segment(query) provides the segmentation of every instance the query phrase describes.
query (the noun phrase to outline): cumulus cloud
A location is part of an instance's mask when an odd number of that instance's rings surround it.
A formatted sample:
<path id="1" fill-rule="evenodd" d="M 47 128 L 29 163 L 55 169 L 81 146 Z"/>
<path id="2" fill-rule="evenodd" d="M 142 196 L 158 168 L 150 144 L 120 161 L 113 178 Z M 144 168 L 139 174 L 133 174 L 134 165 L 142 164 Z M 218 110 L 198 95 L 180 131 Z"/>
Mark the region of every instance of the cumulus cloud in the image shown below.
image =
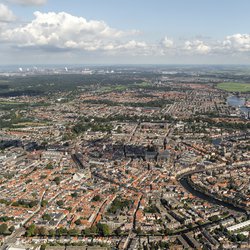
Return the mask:
<path id="1" fill-rule="evenodd" d="M 167 36 L 157 42 L 146 42 L 138 38 L 139 33 L 135 30 L 126 31 L 113 28 L 103 21 L 95 20 L 87 20 L 82 17 L 74 16 L 65 12 L 61 12 L 57 13 L 53 12 L 43 13 L 38 11 L 34 13 L 34 19 L 28 23 L 13 27 L 13 22 L 10 26 L 8 23 L 14 20 L 15 16 L 7 6 L 0 4 L 0 42 L 4 42 L 6 46 L 11 46 L 17 48 L 32 48 L 49 52 L 57 51 L 70 52 L 74 51 L 75 53 L 84 52 L 101 52 L 111 55 L 124 55 L 162 57 L 174 57 L 182 55 L 184 56 L 201 55 L 229 55 L 239 53 L 250 52 L 250 34 L 236 34 L 228 36 L 219 41 L 203 38 L 199 38 L 189 39 L 185 41 L 171 39 Z M 27 3 L 40 3 L 43 1 L 33 1 L 21 1 Z"/>
<path id="2" fill-rule="evenodd" d="M 250 34 L 232 34 L 234 35 L 227 36 L 222 40 L 212 41 L 206 42 L 199 40 L 190 41 L 186 41 L 184 45 L 184 51 L 188 51 L 190 53 L 204 54 L 225 55 L 231 55 L 240 54 L 248 52 L 250 52 Z"/>
<path id="3" fill-rule="evenodd" d="M 140 42 L 133 40 L 132 40 L 127 43 L 119 47 L 130 49 L 145 48 L 147 48 L 147 44 L 144 42 Z"/>
<path id="4" fill-rule="evenodd" d="M 226 38 L 223 42 L 223 47 L 228 50 L 243 52 L 247 52 L 250 51 L 250 34 L 233 34 L 235 35 L 227 36 Z"/>
<path id="5" fill-rule="evenodd" d="M 231 55 L 240 54 L 248 52 L 250 52 L 250 34 L 232 34 L 234 35 L 226 36 L 223 40 L 219 40 L 213 41 L 214 40 L 206 41 L 198 40 L 190 41 L 186 41 L 183 48 L 185 52 L 186 51 L 190 53 L 202 54 L 207 55 L 207 54 L 220 55 Z"/>
<path id="6" fill-rule="evenodd" d="M 187 52 L 202 54 L 207 54 L 211 51 L 211 47 L 205 44 L 203 41 L 199 40 L 194 40 L 196 41 L 186 41 L 184 46 L 184 50 L 189 51 Z"/>
<path id="7" fill-rule="evenodd" d="M 163 47 L 166 48 L 172 48 L 174 44 L 173 40 L 170 39 L 166 36 L 165 36 L 161 43 L 162 43 Z"/>
<path id="8" fill-rule="evenodd" d="M 120 38 L 135 34 L 137 31 L 131 31 L 127 32 L 111 28 L 105 22 L 93 20 L 87 21 L 86 18 L 74 16 L 64 12 L 56 13 L 55 12 L 43 13 L 37 11 L 34 13 L 35 17 L 33 21 L 25 25 L 11 29 L 6 30 L 2 35 L 6 42 L 16 44 L 20 47 L 37 47 L 44 48 L 67 49 L 80 49 L 88 51 L 118 49 L 122 48 L 127 49 L 139 47 L 143 47 L 145 45 L 139 42 L 131 41 L 122 44 L 118 43 Z"/>
<path id="9" fill-rule="evenodd" d="M 15 17 L 12 11 L 5 5 L 0 3 L 0 22 L 6 23 L 11 22 L 15 20 Z"/>
<path id="10" fill-rule="evenodd" d="M 10 2 L 26 6 L 33 5 L 43 5 L 48 1 L 46 0 L 9 0 L 9 2 Z"/>

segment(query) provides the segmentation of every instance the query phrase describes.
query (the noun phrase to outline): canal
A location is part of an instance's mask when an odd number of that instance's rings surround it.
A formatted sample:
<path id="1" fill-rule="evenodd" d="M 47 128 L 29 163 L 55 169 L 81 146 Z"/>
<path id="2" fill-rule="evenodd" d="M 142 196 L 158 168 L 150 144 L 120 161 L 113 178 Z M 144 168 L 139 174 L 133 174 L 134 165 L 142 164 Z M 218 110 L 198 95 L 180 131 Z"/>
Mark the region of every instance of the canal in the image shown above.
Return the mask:
<path id="1" fill-rule="evenodd" d="M 246 100 L 247 99 L 236 96 L 229 96 L 227 99 L 227 104 L 230 106 L 237 108 L 239 108 L 243 114 L 244 113 L 247 116 L 250 111 L 250 108 L 249 107 L 245 107 L 245 104 Z"/>
<path id="2" fill-rule="evenodd" d="M 186 177 L 182 177 L 180 180 L 181 185 L 190 193 L 195 196 L 203 200 L 205 200 L 210 203 L 221 206 L 225 207 L 231 210 L 233 210 L 237 212 L 245 213 L 246 211 L 243 209 L 235 206 L 226 202 L 218 200 L 219 199 L 213 198 L 201 192 L 194 189 L 188 182 L 188 177 L 191 177 L 189 176 L 184 176 Z"/>

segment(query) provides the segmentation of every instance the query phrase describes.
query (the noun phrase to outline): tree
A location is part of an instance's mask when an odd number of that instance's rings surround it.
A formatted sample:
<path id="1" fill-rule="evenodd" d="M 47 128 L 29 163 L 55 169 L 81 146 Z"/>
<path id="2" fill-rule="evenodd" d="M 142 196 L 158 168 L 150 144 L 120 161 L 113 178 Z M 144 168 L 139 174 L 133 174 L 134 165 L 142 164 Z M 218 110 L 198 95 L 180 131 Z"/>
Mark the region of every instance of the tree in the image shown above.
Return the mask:
<path id="1" fill-rule="evenodd" d="M 64 204 L 63 200 L 59 200 L 55 203 L 60 207 L 62 207 Z"/>
<path id="2" fill-rule="evenodd" d="M 79 235 L 79 231 L 75 229 L 70 229 L 68 232 L 69 235 L 71 236 L 75 236 Z"/>
<path id="3" fill-rule="evenodd" d="M 127 207 L 128 208 L 130 207 L 133 202 L 132 200 L 122 199 L 119 197 L 117 197 L 112 203 L 109 209 L 108 208 L 108 213 L 110 213 L 115 214 L 118 210 L 122 210 Z"/>
<path id="4" fill-rule="evenodd" d="M 38 205 L 38 201 L 36 200 L 32 201 L 27 205 L 31 208 Z"/>
<path id="5" fill-rule="evenodd" d="M 101 200 L 101 199 L 100 195 L 97 195 L 93 197 L 92 201 L 96 202 Z"/>
<path id="6" fill-rule="evenodd" d="M 26 233 L 27 237 L 35 236 L 36 231 L 36 227 L 35 224 L 32 224 L 27 228 Z"/>
<path id="7" fill-rule="evenodd" d="M 48 166 L 45 167 L 45 169 L 52 170 L 53 169 L 53 165 L 50 163 L 46 165 Z"/>
<path id="8" fill-rule="evenodd" d="M 48 235 L 48 231 L 45 227 L 41 227 L 38 229 L 38 233 L 40 236 L 44 236 Z"/>
<path id="9" fill-rule="evenodd" d="M 76 211 L 79 212 L 81 212 L 83 209 L 84 208 L 78 207 Z"/>
<path id="10" fill-rule="evenodd" d="M 24 182 L 27 184 L 28 184 L 32 182 L 32 181 L 33 180 L 29 179 Z"/>
<path id="11" fill-rule="evenodd" d="M 140 235 L 141 233 L 142 235 L 142 231 L 141 227 L 137 227 L 136 231 L 135 229 L 136 234 Z"/>
<path id="12" fill-rule="evenodd" d="M 164 231 L 164 232 L 166 235 L 170 235 L 174 232 L 168 228 L 167 227 Z"/>
<path id="13" fill-rule="evenodd" d="M 56 235 L 58 236 L 67 235 L 68 232 L 66 228 L 60 227 L 60 228 L 56 230 Z"/>
<path id="14" fill-rule="evenodd" d="M 219 220 L 219 219 L 218 215 L 213 215 L 215 216 L 211 216 L 209 219 L 210 221 L 214 222 L 218 220 Z"/>
<path id="15" fill-rule="evenodd" d="M 48 245 L 45 244 L 41 245 L 40 250 L 45 250 L 47 246 Z"/>
<path id="16" fill-rule="evenodd" d="M 88 228 L 84 229 L 86 230 L 82 230 L 81 234 L 84 235 L 90 235 L 90 229 Z"/>
<path id="17" fill-rule="evenodd" d="M 237 234 L 237 240 L 240 241 L 245 241 L 247 238 L 248 237 L 243 234 Z"/>
<path id="18" fill-rule="evenodd" d="M 64 208 L 67 209 L 68 211 L 72 211 L 72 207 L 68 206 L 70 207 Z"/>
<path id="19" fill-rule="evenodd" d="M 81 225 L 81 219 L 77 219 L 75 222 L 76 225 Z"/>
<path id="20" fill-rule="evenodd" d="M 12 226 L 9 228 L 9 230 L 11 233 L 14 232 L 15 228 L 16 227 Z"/>
<path id="21" fill-rule="evenodd" d="M 75 192 L 71 194 L 72 198 L 77 198 L 78 196 L 77 192 Z"/>
<path id="22" fill-rule="evenodd" d="M 0 218 L 0 222 L 6 222 L 10 220 L 12 220 L 13 222 L 14 218 L 13 217 L 3 216 L 1 217 Z"/>
<path id="23" fill-rule="evenodd" d="M 2 234 L 6 233 L 6 232 L 8 228 L 7 224 L 4 223 L 0 225 L 0 234 Z"/>
<path id="24" fill-rule="evenodd" d="M 145 207 L 144 210 L 145 213 L 158 213 L 159 211 L 159 209 L 154 205 L 150 205 L 149 207 Z"/>
<path id="25" fill-rule="evenodd" d="M 51 229 L 52 230 L 49 230 L 48 234 L 49 232 L 49 236 L 54 237 L 56 233 L 55 230 Z"/>
<path id="26" fill-rule="evenodd" d="M 108 225 L 107 224 L 103 224 L 99 223 L 95 226 L 97 226 L 97 229 L 100 236 L 106 236 L 110 235 L 110 229 Z"/>
<path id="27" fill-rule="evenodd" d="M 42 207 L 46 207 L 48 203 L 48 201 L 46 200 L 42 200 L 41 205 Z"/>
<path id="28" fill-rule="evenodd" d="M 98 230 L 96 226 L 92 226 L 91 228 L 86 228 L 84 231 L 84 235 L 88 235 L 97 234 Z"/>
<path id="29" fill-rule="evenodd" d="M 42 216 L 43 220 L 50 221 L 51 220 L 51 216 L 50 215 L 46 213 L 47 214 L 45 214 Z"/>
<path id="30" fill-rule="evenodd" d="M 118 126 L 117 131 L 117 133 L 122 133 L 122 127 L 120 126 Z"/>
<path id="31" fill-rule="evenodd" d="M 59 185 L 61 180 L 60 181 L 60 177 L 56 176 L 58 177 L 55 177 L 53 181 L 58 185 Z"/>
<path id="32" fill-rule="evenodd" d="M 116 229 L 114 230 L 116 231 L 114 231 L 117 236 L 120 236 L 122 232 L 121 228 L 120 227 Z"/>

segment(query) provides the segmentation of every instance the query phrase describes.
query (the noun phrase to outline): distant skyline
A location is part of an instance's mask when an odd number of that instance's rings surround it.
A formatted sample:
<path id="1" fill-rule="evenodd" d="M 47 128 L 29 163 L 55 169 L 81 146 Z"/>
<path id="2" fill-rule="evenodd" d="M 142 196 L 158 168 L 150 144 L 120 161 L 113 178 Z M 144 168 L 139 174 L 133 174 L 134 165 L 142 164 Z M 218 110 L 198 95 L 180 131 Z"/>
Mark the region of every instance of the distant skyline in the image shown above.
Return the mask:
<path id="1" fill-rule="evenodd" d="M 132 0 L 33 0 L 0 0 L 0 47 L 1 65 L 18 64 L 159 64 L 250 64 L 250 17 L 249 13 L 250 5 L 250 0 Z"/>

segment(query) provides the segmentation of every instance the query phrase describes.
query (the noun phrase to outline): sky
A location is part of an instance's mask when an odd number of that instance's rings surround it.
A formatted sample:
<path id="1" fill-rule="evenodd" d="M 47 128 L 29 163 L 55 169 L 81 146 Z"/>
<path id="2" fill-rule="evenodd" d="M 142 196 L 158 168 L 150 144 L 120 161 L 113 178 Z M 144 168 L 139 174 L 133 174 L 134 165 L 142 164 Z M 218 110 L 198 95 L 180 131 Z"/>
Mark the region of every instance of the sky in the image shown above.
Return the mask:
<path id="1" fill-rule="evenodd" d="M 0 65 L 19 64 L 250 64 L 250 0 L 0 0 Z"/>

